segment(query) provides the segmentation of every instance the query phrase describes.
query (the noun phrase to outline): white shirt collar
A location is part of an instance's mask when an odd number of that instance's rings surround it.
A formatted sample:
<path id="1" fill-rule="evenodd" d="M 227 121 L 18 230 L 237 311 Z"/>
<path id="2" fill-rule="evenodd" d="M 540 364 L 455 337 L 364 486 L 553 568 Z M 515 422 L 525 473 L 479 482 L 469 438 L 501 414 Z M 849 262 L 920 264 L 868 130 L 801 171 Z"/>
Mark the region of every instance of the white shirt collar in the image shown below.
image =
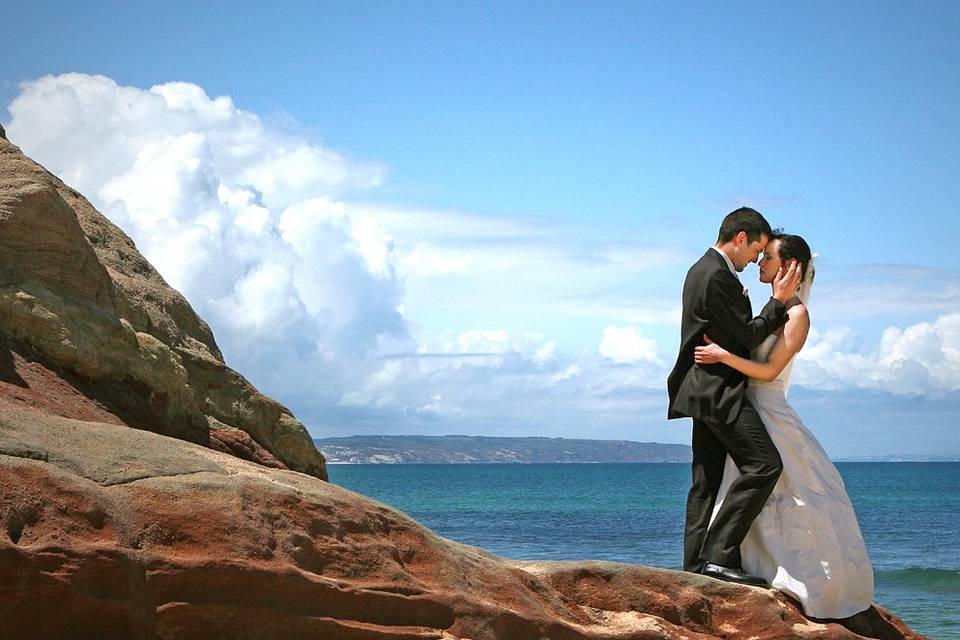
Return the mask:
<path id="1" fill-rule="evenodd" d="M 737 272 L 731 259 L 722 251 L 715 246 L 709 247 L 714 250 L 721 255 L 732 274 L 739 279 L 739 276 Z"/>

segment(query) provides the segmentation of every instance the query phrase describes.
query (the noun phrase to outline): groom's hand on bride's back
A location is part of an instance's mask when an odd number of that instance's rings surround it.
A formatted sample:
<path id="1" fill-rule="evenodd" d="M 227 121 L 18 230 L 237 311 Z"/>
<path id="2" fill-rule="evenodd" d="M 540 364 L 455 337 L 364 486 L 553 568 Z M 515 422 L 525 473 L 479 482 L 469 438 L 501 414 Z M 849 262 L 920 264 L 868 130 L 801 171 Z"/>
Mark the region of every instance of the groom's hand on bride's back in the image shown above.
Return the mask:
<path id="1" fill-rule="evenodd" d="M 725 358 L 730 355 L 729 351 L 717 344 L 708 336 L 704 333 L 703 338 L 706 344 L 695 347 L 694 354 L 694 362 L 701 365 L 723 362 Z"/>
<path id="2" fill-rule="evenodd" d="M 796 260 L 792 261 L 788 268 L 781 267 L 773 283 L 773 297 L 783 303 L 785 303 L 795 296 L 801 280 L 801 270 Z"/>

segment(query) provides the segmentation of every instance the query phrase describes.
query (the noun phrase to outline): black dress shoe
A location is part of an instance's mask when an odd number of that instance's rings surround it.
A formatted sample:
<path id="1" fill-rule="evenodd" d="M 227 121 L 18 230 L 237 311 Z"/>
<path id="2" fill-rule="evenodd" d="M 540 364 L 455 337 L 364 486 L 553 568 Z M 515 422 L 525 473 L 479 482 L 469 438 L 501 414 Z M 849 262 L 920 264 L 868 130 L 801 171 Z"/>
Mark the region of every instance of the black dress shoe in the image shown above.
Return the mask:
<path id="1" fill-rule="evenodd" d="M 738 568 L 732 568 L 708 562 L 704 566 L 701 572 L 703 575 L 717 579 L 735 583 L 756 586 L 769 586 L 765 579 L 749 574 Z"/>

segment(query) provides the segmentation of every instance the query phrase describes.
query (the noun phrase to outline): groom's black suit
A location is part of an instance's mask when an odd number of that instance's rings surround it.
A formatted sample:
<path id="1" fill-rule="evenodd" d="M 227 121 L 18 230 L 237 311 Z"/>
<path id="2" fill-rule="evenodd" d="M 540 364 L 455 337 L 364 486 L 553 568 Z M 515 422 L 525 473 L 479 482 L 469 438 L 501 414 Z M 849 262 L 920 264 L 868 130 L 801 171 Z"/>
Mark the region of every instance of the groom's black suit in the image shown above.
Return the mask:
<path id="1" fill-rule="evenodd" d="M 772 297 L 757 317 L 753 318 L 750 301 L 737 277 L 730 271 L 724 257 L 712 247 L 688 272 L 683 286 L 682 303 L 681 345 L 676 363 L 668 379 L 669 406 L 667 418 L 693 417 L 693 450 L 692 483 L 687 502 L 684 547 L 684 570 L 699 571 L 706 561 L 730 567 L 740 566 L 740 544 L 772 491 L 782 470 L 780 457 L 756 411 L 744 396 L 747 380 L 743 374 L 723 364 L 697 365 L 694 361 L 694 348 L 704 344 L 703 334 L 734 354 L 748 358 L 750 350 L 759 345 L 784 320 L 785 306 Z M 731 486 L 712 525 L 710 519 L 722 479 L 727 453 L 734 460 L 741 474 Z"/>

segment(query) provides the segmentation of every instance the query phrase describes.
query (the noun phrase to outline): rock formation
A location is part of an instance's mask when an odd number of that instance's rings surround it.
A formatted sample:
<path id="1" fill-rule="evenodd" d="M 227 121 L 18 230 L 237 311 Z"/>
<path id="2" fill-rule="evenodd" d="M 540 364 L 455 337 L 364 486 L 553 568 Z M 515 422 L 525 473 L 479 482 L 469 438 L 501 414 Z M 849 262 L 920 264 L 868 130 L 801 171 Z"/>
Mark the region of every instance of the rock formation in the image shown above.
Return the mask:
<path id="1" fill-rule="evenodd" d="M 454 638 L 518 640 L 548 638 L 559 640 L 669 638 L 917 638 L 897 619 L 877 607 L 843 625 L 809 622 L 788 598 L 777 592 L 728 584 L 696 575 L 641 566 L 599 562 L 515 563 L 440 537 L 394 509 L 305 474 L 266 467 L 184 441 L 103 422 L 66 418 L 8 404 L 0 407 L 0 619 L 0 629 L 11 638 L 299 638 L 400 640 Z"/>
<path id="2" fill-rule="evenodd" d="M 21 154 L 11 143 L 0 142 L 0 638 L 305 638 L 375 640 L 454 639 L 493 640 L 605 640 L 741 638 L 920 638 L 893 615 L 877 607 L 841 623 L 810 621 L 780 592 L 728 584 L 696 575 L 649 567 L 601 562 L 516 562 L 442 538 L 395 509 L 324 481 L 324 463 L 289 410 L 261 394 L 225 364 L 209 329 L 137 252 L 132 242 L 75 192 Z"/>
<path id="3" fill-rule="evenodd" d="M 132 240 L 80 195 L 4 139 L 0 141 L 0 330 L 33 351 L 38 359 L 83 382 L 86 392 L 110 410 L 122 423 L 194 442 L 267 465 L 299 471 L 326 479 L 325 462 L 304 428 L 284 406 L 258 392 L 247 380 L 227 366 L 208 326 L 140 254 Z"/>

